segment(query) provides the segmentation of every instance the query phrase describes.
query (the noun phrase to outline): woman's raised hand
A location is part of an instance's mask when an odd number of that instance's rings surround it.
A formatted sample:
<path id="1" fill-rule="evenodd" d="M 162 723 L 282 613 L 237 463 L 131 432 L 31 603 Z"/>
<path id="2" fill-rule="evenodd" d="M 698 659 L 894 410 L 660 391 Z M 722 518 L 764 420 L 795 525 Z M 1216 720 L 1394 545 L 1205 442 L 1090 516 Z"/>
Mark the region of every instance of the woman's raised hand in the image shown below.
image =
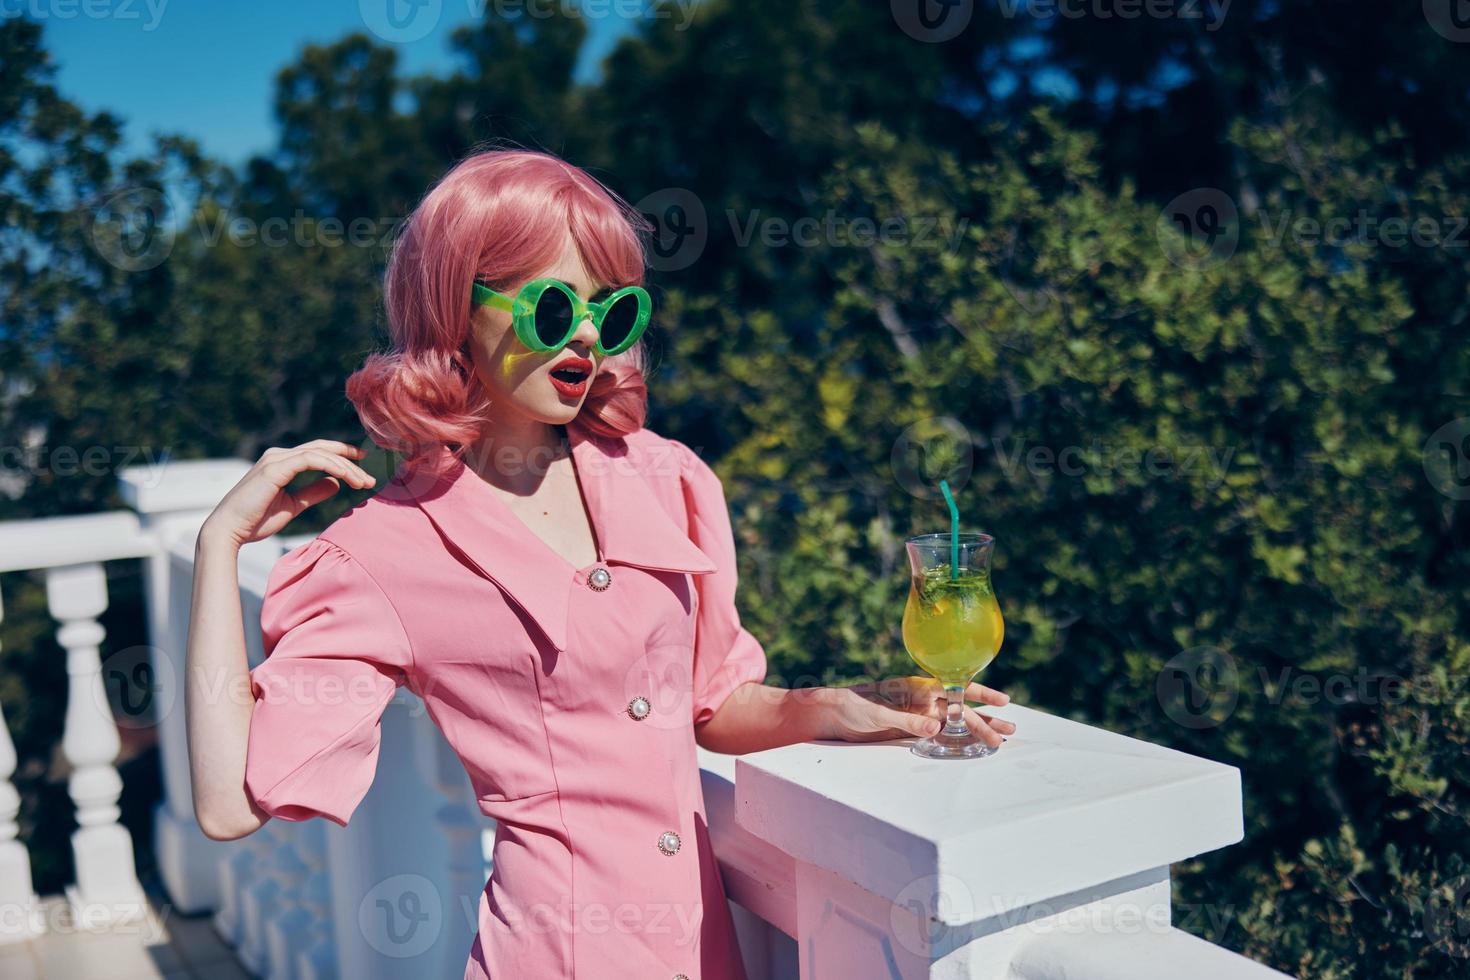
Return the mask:
<path id="1" fill-rule="evenodd" d="M 373 487 L 376 479 L 355 463 L 367 454 L 362 448 L 334 440 L 318 439 L 290 448 L 269 448 L 220 502 L 204 523 L 199 537 L 225 540 L 237 546 L 274 535 L 305 509 L 331 497 L 344 481 L 357 490 Z M 284 489 L 297 475 L 306 471 L 321 471 L 324 475 L 293 493 Z"/>

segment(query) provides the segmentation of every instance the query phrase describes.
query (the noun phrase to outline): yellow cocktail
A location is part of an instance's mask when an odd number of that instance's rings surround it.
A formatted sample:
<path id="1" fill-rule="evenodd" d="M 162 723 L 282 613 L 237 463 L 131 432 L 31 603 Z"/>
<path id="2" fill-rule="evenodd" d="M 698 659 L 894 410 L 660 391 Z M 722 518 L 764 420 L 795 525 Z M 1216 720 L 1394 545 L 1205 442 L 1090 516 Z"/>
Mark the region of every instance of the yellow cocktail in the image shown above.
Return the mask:
<path id="1" fill-rule="evenodd" d="M 990 664 L 1002 645 L 1004 634 L 1003 618 L 987 572 L 976 572 L 962 567 L 957 578 L 952 577 L 947 564 L 911 577 L 911 589 L 903 617 L 902 636 L 907 650 L 918 665 L 943 683 L 965 685 Z"/>
<path id="2" fill-rule="evenodd" d="M 990 564 L 995 538 L 983 533 L 926 534 L 908 539 L 906 545 L 911 566 L 911 586 L 902 621 L 902 637 L 909 655 L 922 669 L 942 683 L 947 701 L 946 725 L 937 734 L 914 743 L 911 751 L 927 758 L 976 758 L 991 755 L 994 751 L 964 722 L 964 692 L 971 681 L 995 659 L 1004 639 L 1004 622 L 991 581 Z"/>

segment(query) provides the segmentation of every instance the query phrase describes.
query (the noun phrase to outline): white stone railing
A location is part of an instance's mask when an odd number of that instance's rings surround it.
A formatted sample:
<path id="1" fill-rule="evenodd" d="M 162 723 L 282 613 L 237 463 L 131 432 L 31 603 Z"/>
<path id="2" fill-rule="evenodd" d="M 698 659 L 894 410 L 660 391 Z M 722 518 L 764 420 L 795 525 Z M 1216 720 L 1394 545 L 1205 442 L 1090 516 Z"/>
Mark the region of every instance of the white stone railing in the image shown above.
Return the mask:
<path id="1" fill-rule="evenodd" d="M 1000 712 L 1018 723 L 1018 732 L 996 757 L 957 764 L 917 759 L 900 743 L 806 743 L 737 758 L 700 751 L 710 832 L 733 907 L 750 980 L 881 978 L 1228 980 L 1282 976 L 1171 926 L 1170 864 L 1242 839 L 1239 772 L 1225 766 L 1012 704 Z M 416 697 L 403 688 L 385 710 L 377 780 L 345 829 L 323 821 L 272 821 L 251 837 L 226 843 L 205 839 L 192 816 L 182 690 L 195 532 L 210 507 L 247 467 L 241 461 L 212 461 L 124 472 L 121 483 L 132 512 L 0 524 L 0 570 L 42 569 L 71 678 L 65 740 L 80 828 L 74 837 L 78 883 L 68 893 L 73 903 L 123 922 L 143 908 L 128 836 L 117 823 L 117 730 L 103 694 L 98 617 L 107 601 L 102 561 L 141 557 L 146 567 L 149 633 L 145 679 L 159 737 L 164 779 L 153 832 L 164 884 L 177 913 L 208 912 L 249 970 L 269 978 L 459 977 L 473 936 L 479 895 L 487 878 L 495 827 L 476 807 L 467 777 Z M 34 907 L 28 858 L 15 829 L 14 751 L 0 724 L 0 908 Z M 270 567 L 294 539 L 253 544 L 241 554 L 241 593 L 252 665 L 261 659 L 260 599 Z M 26 937 L 38 917 L 9 915 L 0 925 L 0 942 Z"/>

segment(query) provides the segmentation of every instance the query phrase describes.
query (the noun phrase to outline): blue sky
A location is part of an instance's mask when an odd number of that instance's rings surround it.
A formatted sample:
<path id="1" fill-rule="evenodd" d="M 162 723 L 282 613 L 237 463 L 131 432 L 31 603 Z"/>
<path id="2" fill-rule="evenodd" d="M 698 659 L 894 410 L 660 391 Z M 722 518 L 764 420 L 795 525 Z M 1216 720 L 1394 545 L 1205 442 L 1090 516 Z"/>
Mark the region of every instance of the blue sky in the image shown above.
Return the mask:
<path id="1" fill-rule="evenodd" d="M 271 109 L 276 72 L 294 59 L 305 44 L 332 41 L 354 31 L 366 31 L 398 47 L 401 69 L 411 73 L 447 71 L 454 66 L 446 44 L 451 30 L 483 13 L 492 17 L 496 3 L 483 0 L 113 0 L 0 0 L 0 16 L 23 14 L 45 25 L 45 43 L 58 67 L 57 82 L 64 95 L 90 110 L 109 109 L 125 118 L 131 148 L 145 147 L 152 132 L 175 132 L 197 138 L 209 154 L 234 164 L 273 147 L 276 135 Z M 612 3 L 606 16 L 588 17 L 589 35 L 578 74 L 594 77 L 603 57 L 635 23 L 614 12 L 632 5 Z M 524 4 L 527 9 L 552 9 L 552 0 Z"/>

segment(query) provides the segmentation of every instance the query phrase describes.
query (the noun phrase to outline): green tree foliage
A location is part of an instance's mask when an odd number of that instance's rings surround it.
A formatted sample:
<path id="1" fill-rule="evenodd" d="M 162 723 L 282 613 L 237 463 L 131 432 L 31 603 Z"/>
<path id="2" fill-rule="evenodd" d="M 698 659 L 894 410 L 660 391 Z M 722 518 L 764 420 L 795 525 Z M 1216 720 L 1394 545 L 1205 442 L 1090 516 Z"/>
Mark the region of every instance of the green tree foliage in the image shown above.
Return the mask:
<path id="1" fill-rule="evenodd" d="M 341 383 L 382 336 L 378 279 L 393 230 L 432 181 L 472 147 L 505 140 L 561 152 L 649 211 L 672 246 L 691 217 L 668 203 L 697 201 L 702 246 L 656 269 L 652 426 L 705 454 L 725 478 L 740 541 L 742 611 L 783 684 L 834 683 L 910 669 L 896 627 L 908 580 L 902 538 L 945 526 L 937 479 L 958 487 L 964 525 L 998 535 L 996 581 L 1009 629 L 989 680 L 1039 707 L 1240 766 L 1246 791 L 1246 841 L 1175 869 L 1181 926 L 1303 977 L 1460 976 L 1470 958 L 1454 907 L 1470 886 L 1467 847 L 1467 535 L 1463 509 L 1470 364 L 1464 54 L 1412 8 L 1368 15 L 1339 4 L 1235 1 L 1222 23 L 1030 16 L 1024 3 L 979 4 L 969 29 L 939 45 L 897 31 L 888 5 L 708 1 L 693 16 L 657 19 L 611 54 L 596 85 L 572 78 L 586 26 L 575 17 L 504 16 L 456 32 L 452 72 L 405 77 L 392 49 L 360 35 L 308 49 L 278 76 L 279 150 L 231 171 L 172 138 L 146 160 L 121 160 L 117 121 L 81 114 L 54 91 L 37 29 L 17 18 L 0 24 L 0 200 L 8 216 L 0 263 L 0 421 L 6 444 L 141 446 L 182 455 L 256 455 L 264 446 L 324 435 L 362 441 Z M 173 222 L 164 260 L 118 263 L 116 240 L 96 237 L 97 200 L 136 189 L 168 192 Z M 9 513 L 25 515 L 107 507 L 113 478 L 60 479 L 39 468 Z M 25 615 L 5 620 L 6 678 L 36 627 Z M 312 517 L 320 524 L 353 502 L 346 495 Z"/>

